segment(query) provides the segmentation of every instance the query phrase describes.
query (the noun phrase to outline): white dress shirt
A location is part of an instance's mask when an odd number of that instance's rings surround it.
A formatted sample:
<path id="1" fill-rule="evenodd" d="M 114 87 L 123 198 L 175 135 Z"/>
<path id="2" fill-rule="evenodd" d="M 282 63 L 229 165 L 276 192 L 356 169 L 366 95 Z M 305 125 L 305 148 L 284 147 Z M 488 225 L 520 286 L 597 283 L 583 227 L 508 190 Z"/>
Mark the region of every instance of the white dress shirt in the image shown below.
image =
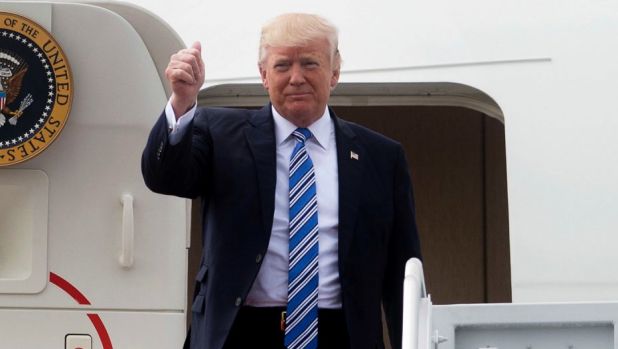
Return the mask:
<path id="1" fill-rule="evenodd" d="M 313 163 L 316 182 L 318 209 L 319 241 L 319 276 L 318 307 L 323 308 L 341 308 L 341 293 L 338 268 L 338 219 L 339 215 L 338 178 L 338 169 L 334 123 L 326 107 L 323 115 L 308 127 L 313 136 L 306 141 L 306 149 Z M 274 118 L 277 168 L 276 173 L 275 204 L 273 224 L 268 247 L 256 279 L 245 301 L 245 305 L 266 307 L 287 305 L 289 220 L 289 162 L 296 141 L 291 134 L 297 127 L 282 116 L 272 106 L 272 113 Z M 186 131 L 186 127 L 195 114 L 196 106 L 177 120 L 169 102 L 166 108 L 166 117 L 171 131 L 169 139 L 172 144 L 178 143 Z"/>

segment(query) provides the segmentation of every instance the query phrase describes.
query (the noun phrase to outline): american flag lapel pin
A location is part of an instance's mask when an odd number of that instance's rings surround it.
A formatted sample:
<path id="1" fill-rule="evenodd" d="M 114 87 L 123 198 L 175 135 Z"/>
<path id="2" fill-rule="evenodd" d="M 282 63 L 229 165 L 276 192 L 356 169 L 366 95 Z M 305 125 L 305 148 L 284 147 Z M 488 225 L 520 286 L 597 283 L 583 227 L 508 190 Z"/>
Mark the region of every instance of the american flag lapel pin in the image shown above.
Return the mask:
<path id="1" fill-rule="evenodd" d="M 353 151 L 350 151 L 350 158 L 354 160 L 359 160 L 359 155 Z"/>

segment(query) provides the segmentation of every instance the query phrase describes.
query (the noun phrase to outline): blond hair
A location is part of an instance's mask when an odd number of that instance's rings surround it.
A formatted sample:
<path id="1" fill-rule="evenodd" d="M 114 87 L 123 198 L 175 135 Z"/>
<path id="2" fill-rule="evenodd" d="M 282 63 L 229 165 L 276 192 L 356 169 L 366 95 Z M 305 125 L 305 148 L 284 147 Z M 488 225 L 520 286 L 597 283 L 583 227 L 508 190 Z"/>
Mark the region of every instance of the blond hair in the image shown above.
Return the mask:
<path id="1" fill-rule="evenodd" d="M 341 59 L 338 47 L 338 32 L 336 27 L 326 19 L 317 15 L 301 13 L 289 13 L 277 16 L 265 24 L 262 28 L 260 40 L 259 57 L 258 64 L 262 64 L 267 56 L 269 47 L 286 47 L 303 46 L 313 41 L 326 39 L 329 44 L 331 56 L 331 62 L 334 69 L 339 69 Z"/>

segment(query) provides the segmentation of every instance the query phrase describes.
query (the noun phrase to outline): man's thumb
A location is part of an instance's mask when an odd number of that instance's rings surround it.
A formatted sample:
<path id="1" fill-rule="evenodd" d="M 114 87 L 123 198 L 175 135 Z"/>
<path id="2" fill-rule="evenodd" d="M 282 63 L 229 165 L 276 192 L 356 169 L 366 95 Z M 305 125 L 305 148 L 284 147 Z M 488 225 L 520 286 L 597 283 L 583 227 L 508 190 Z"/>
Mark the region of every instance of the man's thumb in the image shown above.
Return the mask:
<path id="1" fill-rule="evenodd" d="M 201 54 L 201 43 L 198 41 L 197 41 L 193 43 L 191 47 L 192 48 L 197 49 Z"/>

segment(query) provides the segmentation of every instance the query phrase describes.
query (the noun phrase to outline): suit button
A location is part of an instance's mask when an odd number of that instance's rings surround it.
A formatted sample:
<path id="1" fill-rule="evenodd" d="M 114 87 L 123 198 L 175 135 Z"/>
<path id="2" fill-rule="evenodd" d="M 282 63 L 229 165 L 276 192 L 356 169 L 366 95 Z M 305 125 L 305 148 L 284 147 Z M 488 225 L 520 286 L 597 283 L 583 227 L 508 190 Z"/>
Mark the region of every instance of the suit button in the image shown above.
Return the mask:
<path id="1" fill-rule="evenodd" d="M 257 254 L 256 259 L 255 258 L 256 263 L 260 263 L 262 259 L 262 254 Z"/>
<path id="2" fill-rule="evenodd" d="M 237 297 L 235 301 L 235 306 L 237 306 L 237 307 L 241 305 L 242 301 L 241 297 Z"/>

